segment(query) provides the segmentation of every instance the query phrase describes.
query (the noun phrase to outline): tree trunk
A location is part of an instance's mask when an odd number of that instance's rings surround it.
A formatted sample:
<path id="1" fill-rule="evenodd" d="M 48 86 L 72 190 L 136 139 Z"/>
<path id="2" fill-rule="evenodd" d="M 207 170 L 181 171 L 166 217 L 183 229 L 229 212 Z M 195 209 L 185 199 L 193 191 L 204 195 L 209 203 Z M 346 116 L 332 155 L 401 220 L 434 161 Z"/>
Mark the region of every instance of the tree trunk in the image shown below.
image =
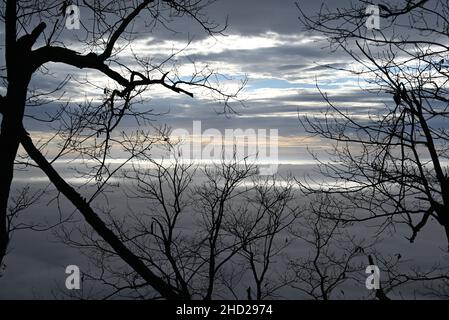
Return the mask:
<path id="1" fill-rule="evenodd" d="M 8 201 L 11 183 L 13 177 L 14 163 L 19 143 L 18 136 L 15 131 L 7 116 L 3 116 L 1 127 L 0 140 L 0 148 L 2 156 L 0 158 L 0 266 L 4 258 L 9 240 L 7 221 L 8 205 Z"/>
<path id="2" fill-rule="evenodd" d="M 8 206 L 8 202 L 14 169 L 14 162 L 20 141 L 20 134 L 23 130 L 22 122 L 26 98 L 26 93 L 29 77 L 16 75 L 13 79 L 8 79 L 9 81 L 6 98 L 2 107 L 3 116 L 2 119 L 0 137 L 0 150 L 1 154 L 0 161 L 0 264 L 2 263 L 8 246 L 9 238 L 7 222 Z"/>

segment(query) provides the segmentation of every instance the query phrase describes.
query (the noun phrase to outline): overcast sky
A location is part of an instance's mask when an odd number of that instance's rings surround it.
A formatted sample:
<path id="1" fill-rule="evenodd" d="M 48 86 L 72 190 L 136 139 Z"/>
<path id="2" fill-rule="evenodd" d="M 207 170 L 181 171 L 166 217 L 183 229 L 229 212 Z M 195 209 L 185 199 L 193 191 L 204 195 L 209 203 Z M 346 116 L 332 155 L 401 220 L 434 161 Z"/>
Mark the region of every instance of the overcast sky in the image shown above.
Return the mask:
<path id="1" fill-rule="evenodd" d="M 165 60 L 171 53 L 184 49 L 174 60 L 179 77 L 188 77 L 193 70 L 192 61 L 197 67 L 206 66 L 223 75 L 219 80 L 226 90 L 234 91 L 242 80 L 247 79 L 247 84 L 240 96 L 245 101 L 244 106 L 235 103 L 236 114 L 226 116 L 217 114 L 223 108 L 213 98 L 197 90 L 193 99 L 155 86 L 146 94 L 142 108 L 150 107 L 157 113 L 164 114 L 155 118 L 159 123 L 191 130 L 193 121 L 202 120 L 202 129 L 215 128 L 221 131 L 234 128 L 278 129 L 281 143 L 280 158 L 301 160 L 307 158 L 306 147 L 319 148 L 323 142 L 307 136 L 298 121 L 298 116 L 316 115 L 327 107 L 317 87 L 329 95 L 330 99 L 356 116 L 362 118 L 383 108 L 385 102 L 391 103 L 391 97 L 386 94 L 368 94 L 360 89 L 362 80 L 353 77 L 342 71 L 337 71 L 328 67 L 349 68 L 353 62 L 343 53 L 331 51 L 325 38 L 304 32 L 298 19 L 299 13 L 296 2 L 291 0 L 219 0 L 207 8 L 203 13 L 219 23 L 224 23 L 228 18 L 228 26 L 223 35 L 208 36 L 195 21 L 187 18 L 177 19 L 167 25 L 174 32 L 160 26 L 148 34 L 143 23 L 136 23 L 134 30 L 138 36 L 120 55 L 120 63 L 132 64 L 132 54 L 151 59 L 156 63 Z M 64 279 L 63 266 L 75 262 L 82 265 L 80 254 L 56 242 L 50 233 L 23 233 L 16 234 L 11 246 L 6 276 L 0 280 L 0 298 L 50 297 L 50 289 Z M 96 71 L 75 69 L 61 64 L 47 64 L 48 74 L 38 74 L 32 79 L 31 88 L 44 92 L 50 92 L 69 74 L 71 79 L 64 88 L 65 95 L 59 102 L 82 103 L 87 100 L 98 102 L 104 97 L 101 88 L 115 85 Z M 34 139 L 45 137 L 52 129 L 47 125 L 29 120 L 24 124 Z M 30 212 L 44 212 L 43 219 L 57 215 L 57 210 L 54 203 L 41 203 Z M 79 48 L 77 30 L 65 30 L 61 36 L 69 47 Z M 29 108 L 28 114 L 41 116 L 55 111 L 59 103 L 49 103 L 46 107 Z M 305 12 L 315 13 L 323 1 L 308 0 L 298 2 Z M 28 172 L 16 175 L 14 188 L 21 189 L 24 183 L 32 180 Z M 331 6 L 344 6 L 348 1 L 327 1 Z M 426 260 L 431 251 L 420 250 L 422 261 Z M 122 126 L 136 128 L 136 123 L 126 120 Z M 4 25 L 0 24 L 0 42 L 3 43 Z M 167 64 L 171 76 L 175 72 L 175 65 Z M 0 46 L 0 64 L 3 64 L 4 49 Z M 86 78 L 96 85 L 83 83 Z M 81 19 L 90 20 L 82 12 Z M 42 180 L 37 180 L 40 189 L 43 185 Z"/>
<path id="2" fill-rule="evenodd" d="M 276 128 L 289 144 L 290 151 L 281 150 L 281 157 L 306 157 L 303 146 L 311 141 L 301 141 L 304 135 L 298 121 L 298 116 L 318 114 L 326 106 L 316 86 L 318 86 L 343 108 L 347 108 L 353 114 L 363 116 L 380 108 L 385 97 L 369 95 L 360 90 L 360 79 L 351 77 L 346 73 L 329 69 L 328 67 L 344 67 L 351 63 L 347 56 L 339 51 L 331 52 L 325 39 L 304 32 L 298 19 L 299 13 L 296 2 L 291 0 L 276 1 L 272 0 L 229 0 L 214 2 L 203 13 L 218 23 L 224 24 L 227 18 L 228 26 L 223 35 L 209 37 L 194 20 L 186 18 L 176 19 L 168 24 L 169 30 L 159 25 L 151 33 L 143 32 L 146 26 L 139 21 L 132 29 L 140 36 L 119 55 L 120 62 L 131 65 L 132 53 L 155 62 L 162 61 L 173 52 L 184 49 L 175 59 L 177 75 L 187 77 L 192 73 L 194 61 L 197 68 L 205 66 L 223 75 L 219 82 L 228 93 L 236 90 L 242 80 L 247 79 L 247 84 L 239 97 L 244 100 L 244 106 L 234 104 L 237 114 L 226 117 L 216 113 L 223 111 L 222 106 L 203 91 L 195 91 L 195 99 L 171 92 L 163 88 L 154 87 L 145 94 L 146 99 L 141 108 L 151 107 L 156 113 L 168 113 L 157 118 L 159 123 L 165 123 L 174 128 L 184 128 L 191 130 L 193 120 L 201 120 L 203 129 L 215 128 L 223 132 L 227 128 Z M 64 89 L 64 100 L 81 103 L 87 100 L 101 101 L 103 92 L 97 87 L 110 86 L 112 82 L 94 70 L 80 70 L 60 64 L 48 64 L 49 74 L 37 74 L 30 85 L 38 90 L 51 91 L 69 74 L 72 78 Z M 69 47 L 78 48 L 77 38 L 82 31 L 65 30 L 62 35 Z M 37 135 L 49 130 L 47 125 L 28 120 L 26 127 Z M 299 5 L 307 12 L 315 12 L 321 6 L 321 1 L 300 1 Z M 53 102 L 46 107 L 30 109 L 28 113 L 38 116 L 57 107 Z M 333 1 L 327 5 L 344 5 L 347 1 Z M 123 126 L 137 126 L 133 121 L 124 121 Z M 97 86 L 82 84 L 86 77 Z M 174 75 L 174 66 L 168 64 L 167 69 Z M 88 23 L 89 19 L 81 13 L 81 19 Z"/>

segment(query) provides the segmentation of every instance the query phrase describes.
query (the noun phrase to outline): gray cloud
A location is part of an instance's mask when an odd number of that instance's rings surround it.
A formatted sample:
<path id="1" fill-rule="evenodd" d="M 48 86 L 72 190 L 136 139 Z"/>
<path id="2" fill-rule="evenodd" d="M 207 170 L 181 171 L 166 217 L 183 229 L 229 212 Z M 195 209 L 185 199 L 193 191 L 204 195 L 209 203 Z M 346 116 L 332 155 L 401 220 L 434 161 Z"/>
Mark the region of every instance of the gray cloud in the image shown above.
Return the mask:
<path id="1" fill-rule="evenodd" d="M 136 108 L 151 108 L 162 115 L 153 118 L 159 123 L 164 123 L 176 128 L 191 128 L 193 120 L 202 120 L 203 129 L 216 128 L 223 132 L 227 128 L 278 128 L 280 135 L 287 137 L 304 136 L 304 129 L 299 126 L 298 115 L 314 114 L 325 109 L 326 105 L 315 86 L 315 82 L 326 91 L 330 91 L 331 100 L 346 107 L 355 114 L 361 115 L 382 110 L 382 102 L 392 103 L 390 95 L 383 93 L 376 95 L 361 91 L 345 90 L 341 75 L 326 67 L 343 68 L 350 62 L 344 53 L 338 52 L 329 53 L 322 43 L 314 42 L 290 44 L 291 37 L 306 37 L 297 18 L 299 13 L 293 0 L 221 0 L 211 5 L 205 12 L 215 21 L 222 22 L 229 16 L 229 27 L 225 33 L 246 37 L 253 36 L 267 37 L 267 32 L 275 32 L 283 43 L 275 47 L 237 49 L 231 46 L 220 52 L 187 53 L 181 60 L 191 59 L 199 62 L 218 63 L 237 66 L 239 71 L 248 75 L 248 93 L 259 90 L 246 101 L 246 107 L 237 107 L 238 114 L 227 117 L 216 113 L 223 110 L 217 103 L 200 97 L 190 98 L 173 94 L 164 96 L 152 95 L 144 105 L 137 105 Z M 34 289 L 47 298 L 55 280 L 60 282 L 64 278 L 63 266 L 83 259 L 80 255 L 64 246 L 48 242 L 51 233 L 32 233 L 22 232 L 13 239 L 12 252 L 8 258 L 8 267 L 5 277 L 0 279 L 0 298 L 32 298 Z M 79 82 L 89 71 L 53 64 L 47 66 L 51 72 L 34 75 L 31 87 L 43 91 L 52 91 L 66 75 L 74 76 L 64 89 L 68 96 L 91 98 L 92 92 L 82 92 Z M 195 22 L 185 17 L 167 24 L 178 33 L 158 26 L 150 33 L 140 35 L 146 42 L 148 47 L 157 48 L 167 41 L 187 41 L 190 37 L 197 41 L 208 37 Z M 28 108 L 27 114 L 39 117 L 55 113 L 60 104 L 52 101 L 47 106 Z M 26 119 L 25 126 L 29 131 L 52 131 L 48 124 Z M 306 154 L 304 149 L 285 149 L 283 156 L 293 159 L 302 159 Z M 301 8 L 313 13 L 321 5 L 321 1 L 300 1 Z M 47 208 L 43 205 L 32 209 L 30 215 L 47 209 L 48 216 L 54 218 L 57 213 L 54 206 Z M 125 118 L 121 127 L 134 129 L 138 126 L 132 118 Z M 75 41 L 76 34 L 64 31 L 62 40 Z M 138 33 L 144 29 L 142 21 L 136 24 L 134 31 Z M 151 56 L 158 62 L 167 56 L 160 53 Z M 262 95 L 272 89 L 279 89 L 275 96 Z M 348 1 L 332 1 L 331 5 L 336 6 Z M 3 64 L 3 48 L 0 47 L 0 64 Z M 101 89 L 89 88 L 93 91 L 101 95 Z M 121 62 L 129 63 L 132 59 L 125 57 Z M 3 42 L 3 30 L 0 29 L 0 41 Z M 273 82 L 273 78 L 281 82 Z"/>

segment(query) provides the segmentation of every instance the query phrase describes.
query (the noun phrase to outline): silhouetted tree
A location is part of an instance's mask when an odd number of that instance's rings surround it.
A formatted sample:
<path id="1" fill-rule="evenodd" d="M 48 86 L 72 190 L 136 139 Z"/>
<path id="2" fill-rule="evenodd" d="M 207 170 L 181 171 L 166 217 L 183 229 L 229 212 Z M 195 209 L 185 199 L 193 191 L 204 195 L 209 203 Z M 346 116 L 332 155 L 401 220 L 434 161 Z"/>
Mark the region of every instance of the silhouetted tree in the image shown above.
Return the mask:
<path id="1" fill-rule="evenodd" d="M 292 225 L 291 234 L 303 241 L 298 243 L 298 248 L 307 248 L 307 253 L 297 257 L 291 256 L 290 266 L 295 276 L 295 281 L 292 281 L 291 286 L 310 297 L 319 300 L 328 300 L 345 293 L 341 290 L 335 295 L 334 293 L 341 285 L 350 282 L 360 282 L 364 270 L 364 264 L 356 258 L 362 256 L 371 249 L 373 243 L 358 239 L 337 219 L 329 220 L 322 216 L 324 212 L 329 213 L 330 202 L 326 200 L 326 194 L 314 199 L 296 225 Z M 337 208 L 333 213 L 334 218 L 342 215 L 341 208 Z"/>
<path id="2" fill-rule="evenodd" d="M 183 94 L 193 97 L 193 87 L 205 88 L 228 108 L 228 102 L 235 98 L 235 93 L 226 94 L 211 82 L 213 73 L 207 68 L 197 69 L 188 77 L 174 73 L 166 65 L 175 55 L 168 51 L 166 59 L 158 63 L 153 63 L 146 58 L 134 54 L 134 61 L 125 66 L 120 58 L 123 48 L 137 37 L 131 26 L 137 22 L 151 30 L 154 25 L 165 25 L 169 20 L 185 16 L 195 20 L 210 36 L 224 30 L 204 16 L 203 9 L 210 1 L 173 0 L 111 1 L 86 1 L 74 2 L 80 9 L 81 16 L 89 16 L 89 19 L 81 20 L 80 41 L 74 46 L 66 44 L 62 35 L 65 23 L 65 9 L 73 2 L 65 1 L 32 1 L 8 0 L 3 2 L 1 16 L 4 27 L 4 39 L 5 65 L 2 69 L 6 95 L 0 97 L 1 126 L 0 147 L 0 263 L 4 260 L 10 236 L 8 201 L 17 153 L 20 144 L 27 154 L 19 160 L 29 165 L 30 159 L 45 173 L 58 192 L 67 198 L 83 216 L 85 220 L 101 239 L 131 268 L 163 297 L 169 299 L 190 298 L 187 292 L 172 285 L 149 264 L 130 249 L 92 207 L 92 202 L 109 182 L 116 170 L 111 169 L 107 161 L 112 149 L 117 145 L 130 154 L 126 162 L 149 148 L 155 140 L 148 132 L 114 134 L 124 118 L 134 119 L 140 124 L 147 124 L 153 112 L 133 109 L 132 100 L 156 85 L 178 94 Z M 47 159 L 44 148 L 52 139 L 37 147 L 23 125 L 23 121 L 29 107 L 42 105 L 55 98 L 30 87 L 31 78 L 38 73 L 46 77 L 52 67 L 51 63 L 62 64 L 68 68 L 91 69 L 106 77 L 114 83 L 112 88 L 99 88 L 105 95 L 103 103 L 87 101 L 76 106 L 65 102 L 60 112 L 45 119 L 35 119 L 59 124 L 54 139 L 58 138 L 58 153 L 51 159 Z M 84 178 L 96 182 L 99 189 L 88 199 L 78 190 L 67 182 L 53 167 L 53 162 L 64 154 L 93 163 L 82 173 Z M 52 93 L 60 92 L 69 79 L 68 75 Z"/>
<path id="3" fill-rule="evenodd" d="M 366 10 L 371 1 L 361 1 L 348 8 L 330 9 L 324 5 L 316 16 L 310 16 L 298 7 L 301 12 L 300 20 L 306 29 L 326 37 L 334 50 L 343 50 L 356 64 L 347 68 L 350 74 L 360 78 L 367 92 L 377 95 L 388 94 L 383 108 L 375 109 L 361 118 L 334 104 L 325 92 L 321 92 L 329 108 L 317 117 L 311 116 L 300 120 L 308 132 L 335 142 L 329 154 L 329 161 L 317 156 L 321 172 L 327 180 L 336 181 L 336 184 L 324 184 L 319 188 L 303 183 L 305 192 L 334 194 L 340 201 L 334 203 L 346 207 L 344 214 L 337 219 L 348 221 L 377 221 L 381 230 L 400 223 L 410 228 L 409 240 L 413 242 L 421 230 L 433 221 L 441 225 L 449 242 L 449 179 L 447 166 L 449 134 L 447 126 L 449 94 L 447 83 L 449 79 L 448 57 L 449 49 L 446 43 L 448 38 L 448 1 L 425 1 L 399 1 L 396 5 L 385 1 L 380 6 L 380 30 L 367 28 L 365 24 L 370 15 Z"/>
<path id="4" fill-rule="evenodd" d="M 333 8 L 323 5 L 317 15 L 308 15 L 298 3 L 301 22 L 305 29 L 328 40 L 332 50 L 344 52 L 354 63 L 334 70 L 347 72 L 358 79 L 367 97 L 371 94 L 385 107 L 373 108 L 361 117 L 346 108 L 337 106 L 327 94 L 318 88 L 328 108 L 319 115 L 300 118 L 301 122 L 307 132 L 333 142 L 327 155 L 312 153 L 318 163 L 322 181 L 317 186 L 309 180 L 300 182 L 305 195 L 319 194 L 328 196 L 326 206 L 321 206 L 321 218 L 342 223 L 357 223 L 366 226 L 365 222 L 376 223 L 378 227 L 377 237 L 390 227 L 394 230 L 404 224 L 410 232 L 409 241 L 413 243 L 422 229 L 432 222 L 441 226 L 449 244 L 449 174 L 447 165 L 449 134 L 447 125 L 449 101 L 448 81 L 449 77 L 449 48 L 447 44 L 449 26 L 448 1 L 428 0 L 417 1 L 405 0 L 396 3 L 363 1 L 352 3 L 344 8 Z M 376 298 L 387 298 L 386 293 L 400 286 L 422 281 L 428 285 L 433 293 L 444 295 L 441 289 L 447 282 L 447 266 L 438 265 L 426 271 L 415 268 L 406 270 L 391 266 L 397 262 L 379 256 L 376 263 L 383 263 L 388 278 L 383 284 L 383 290 L 376 290 Z M 372 18 L 368 5 L 379 6 L 379 29 L 367 28 L 367 20 Z"/>
<path id="5" fill-rule="evenodd" d="M 286 269 L 286 263 L 275 263 L 281 258 L 281 254 L 291 243 L 284 240 L 287 235 L 286 229 L 293 224 L 299 213 L 298 207 L 294 205 L 294 197 L 292 191 L 293 182 L 282 185 L 273 177 L 259 179 L 255 165 L 236 158 L 201 167 L 189 161 L 176 158 L 154 161 L 149 154 L 139 156 L 142 165 L 135 164 L 124 176 L 132 183 L 127 192 L 127 197 L 144 209 L 131 210 L 132 215 L 122 216 L 107 214 L 110 224 L 120 240 L 138 257 L 158 273 L 162 279 L 185 297 L 207 299 L 234 297 L 244 299 L 252 295 L 245 293 L 246 285 L 254 288 L 255 299 L 262 299 L 275 296 L 276 292 L 287 284 L 280 271 Z M 108 242 L 100 241 L 94 232 L 79 226 L 74 228 L 63 228 L 59 235 L 64 242 L 83 251 L 90 259 L 92 270 L 84 272 L 86 288 L 90 280 L 92 289 L 101 284 L 101 293 L 98 289 L 87 292 L 94 298 L 128 297 L 139 298 L 159 298 L 161 293 L 155 293 L 150 284 L 134 270 L 117 262 L 117 253 L 108 249 Z"/>

